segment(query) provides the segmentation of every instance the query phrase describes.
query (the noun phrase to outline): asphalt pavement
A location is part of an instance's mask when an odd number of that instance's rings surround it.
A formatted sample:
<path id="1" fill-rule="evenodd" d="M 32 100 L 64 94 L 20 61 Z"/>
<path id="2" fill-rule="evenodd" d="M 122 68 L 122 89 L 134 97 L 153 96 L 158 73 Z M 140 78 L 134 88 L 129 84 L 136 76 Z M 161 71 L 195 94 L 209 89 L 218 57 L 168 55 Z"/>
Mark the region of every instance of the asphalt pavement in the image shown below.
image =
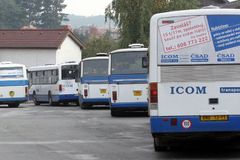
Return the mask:
<path id="1" fill-rule="evenodd" d="M 171 159 L 236 159 L 240 158 L 240 151 L 238 148 L 230 149 L 225 146 L 215 146 L 218 148 L 211 148 L 205 149 L 204 145 L 192 150 L 192 147 L 187 147 L 179 151 L 171 151 L 158 153 L 154 151 L 153 144 L 153 140 L 151 136 L 149 124 L 149 117 L 139 114 L 128 115 L 121 117 L 110 117 L 110 111 L 106 108 L 102 109 L 98 108 L 86 110 L 82 110 L 78 107 L 74 106 L 59 106 L 55 107 L 46 105 L 36 106 L 29 104 L 23 104 L 18 108 L 8 108 L 4 106 L 0 108 L 0 159 L 7 160 L 148 160 Z"/>

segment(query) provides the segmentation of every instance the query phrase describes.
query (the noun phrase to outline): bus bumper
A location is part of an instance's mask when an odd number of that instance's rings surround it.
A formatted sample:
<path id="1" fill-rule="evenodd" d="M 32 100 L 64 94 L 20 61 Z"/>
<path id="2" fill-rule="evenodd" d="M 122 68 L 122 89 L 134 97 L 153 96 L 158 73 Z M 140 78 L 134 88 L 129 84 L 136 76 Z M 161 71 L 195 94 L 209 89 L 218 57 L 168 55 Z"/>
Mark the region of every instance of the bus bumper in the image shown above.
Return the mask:
<path id="1" fill-rule="evenodd" d="M 131 103 L 111 103 L 111 109 L 116 110 L 121 110 L 126 111 L 124 110 L 131 111 L 147 111 L 148 109 L 148 103 L 146 102 L 135 102 Z"/>
<path id="2" fill-rule="evenodd" d="M 80 102 L 84 104 L 95 105 L 109 105 L 109 103 L 110 99 L 108 98 L 82 98 L 81 97 Z"/>
<path id="3" fill-rule="evenodd" d="M 202 121 L 200 120 L 200 116 L 186 116 L 166 117 L 151 117 L 150 119 L 151 127 L 151 131 L 153 135 L 162 134 L 169 134 L 173 133 L 174 134 L 178 133 L 180 134 L 185 133 L 189 134 L 194 133 L 215 133 L 219 132 L 223 133 L 240 133 L 240 115 L 236 115 L 232 116 L 229 116 L 227 120 L 223 121 Z"/>
<path id="4" fill-rule="evenodd" d="M 4 104 L 17 103 L 23 103 L 27 101 L 28 101 L 28 97 L 21 97 L 19 98 L 0 98 L 0 104 Z"/>
<path id="5" fill-rule="evenodd" d="M 62 102 L 78 102 L 78 100 L 79 96 L 76 94 L 67 94 L 69 95 L 65 95 L 53 96 L 53 101 Z"/>

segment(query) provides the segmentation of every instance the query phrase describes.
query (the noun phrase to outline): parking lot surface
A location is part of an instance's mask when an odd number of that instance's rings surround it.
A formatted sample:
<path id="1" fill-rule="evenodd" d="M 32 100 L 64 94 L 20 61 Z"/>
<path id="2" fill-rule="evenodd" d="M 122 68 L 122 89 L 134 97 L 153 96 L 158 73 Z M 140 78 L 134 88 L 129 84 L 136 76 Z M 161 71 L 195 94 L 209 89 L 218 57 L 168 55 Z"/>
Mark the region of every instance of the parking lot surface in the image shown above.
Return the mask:
<path id="1" fill-rule="evenodd" d="M 18 108 L 0 108 L 0 155 L 1 159 L 10 160 L 92 160 L 146 160 L 169 159 L 199 159 L 208 158 L 212 159 L 225 158 L 231 159 L 240 157 L 239 150 L 192 150 L 189 147 L 182 151 L 174 151 L 159 153 L 154 152 L 153 144 L 149 124 L 149 118 L 144 115 L 138 114 L 111 118 L 110 112 L 107 108 L 103 109 L 98 108 L 86 110 L 82 110 L 78 107 L 74 106 L 61 106 L 55 107 L 46 105 L 36 106 L 29 104 L 23 104 Z"/>

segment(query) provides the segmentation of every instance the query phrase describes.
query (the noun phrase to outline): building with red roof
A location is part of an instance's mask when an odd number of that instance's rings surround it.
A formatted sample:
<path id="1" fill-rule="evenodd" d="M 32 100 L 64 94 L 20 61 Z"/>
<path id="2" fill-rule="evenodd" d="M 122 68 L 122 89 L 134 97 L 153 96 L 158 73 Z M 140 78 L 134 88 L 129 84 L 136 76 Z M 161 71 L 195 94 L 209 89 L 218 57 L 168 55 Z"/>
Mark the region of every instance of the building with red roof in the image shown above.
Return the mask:
<path id="1" fill-rule="evenodd" d="M 83 43 L 72 33 L 72 31 L 67 28 L 63 28 L 61 29 L 32 29 L 10 30 L 0 30 L 0 61 L 10 61 L 14 63 L 19 63 L 24 64 L 29 67 L 30 66 L 35 66 L 49 64 L 57 64 L 72 61 L 80 62 L 82 58 L 82 51 L 84 47 Z"/>

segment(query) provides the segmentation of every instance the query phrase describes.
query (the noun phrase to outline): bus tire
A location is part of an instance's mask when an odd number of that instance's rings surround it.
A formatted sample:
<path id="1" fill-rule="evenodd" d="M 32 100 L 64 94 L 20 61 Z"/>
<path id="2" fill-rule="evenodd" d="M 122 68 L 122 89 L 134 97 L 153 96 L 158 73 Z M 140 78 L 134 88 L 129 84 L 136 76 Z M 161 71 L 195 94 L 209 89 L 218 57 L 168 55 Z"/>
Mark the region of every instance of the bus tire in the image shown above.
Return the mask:
<path id="1" fill-rule="evenodd" d="M 39 103 L 41 102 L 37 101 L 37 97 L 35 91 L 33 93 L 33 101 L 34 105 L 38 106 L 39 105 L 41 104 Z"/>
<path id="2" fill-rule="evenodd" d="M 53 99 L 50 91 L 48 97 L 49 105 L 52 106 L 56 106 L 58 104 L 55 102 L 53 102 Z"/>
<path id="3" fill-rule="evenodd" d="M 111 111 L 111 115 L 112 117 L 116 117 L 119 116 L 118 112 L 115 110 L 111 108 L 110 111 Z"/>
<path id="4" fill-rule="evenodd" d="M 18 108 L 20 104 L 18 103 L 10 103 L 9 105 L 8 103 L 8 107 L 14 108 Z"/>
<path id="5" fill-rule="evenodd" d="M 154 148 L 156 152 L 161 152 L 170 150 L 169 149 L 169 147 L 165 145 L 161 144 L 161 142 L 159 138 L 155 137 L 154 138 Z"/>
<path id="6" fill-rule="evenodd" d="M 83 109 L 88 109 L 88 106 L 82 103 L 80 103 L 80 108 Z"/>

